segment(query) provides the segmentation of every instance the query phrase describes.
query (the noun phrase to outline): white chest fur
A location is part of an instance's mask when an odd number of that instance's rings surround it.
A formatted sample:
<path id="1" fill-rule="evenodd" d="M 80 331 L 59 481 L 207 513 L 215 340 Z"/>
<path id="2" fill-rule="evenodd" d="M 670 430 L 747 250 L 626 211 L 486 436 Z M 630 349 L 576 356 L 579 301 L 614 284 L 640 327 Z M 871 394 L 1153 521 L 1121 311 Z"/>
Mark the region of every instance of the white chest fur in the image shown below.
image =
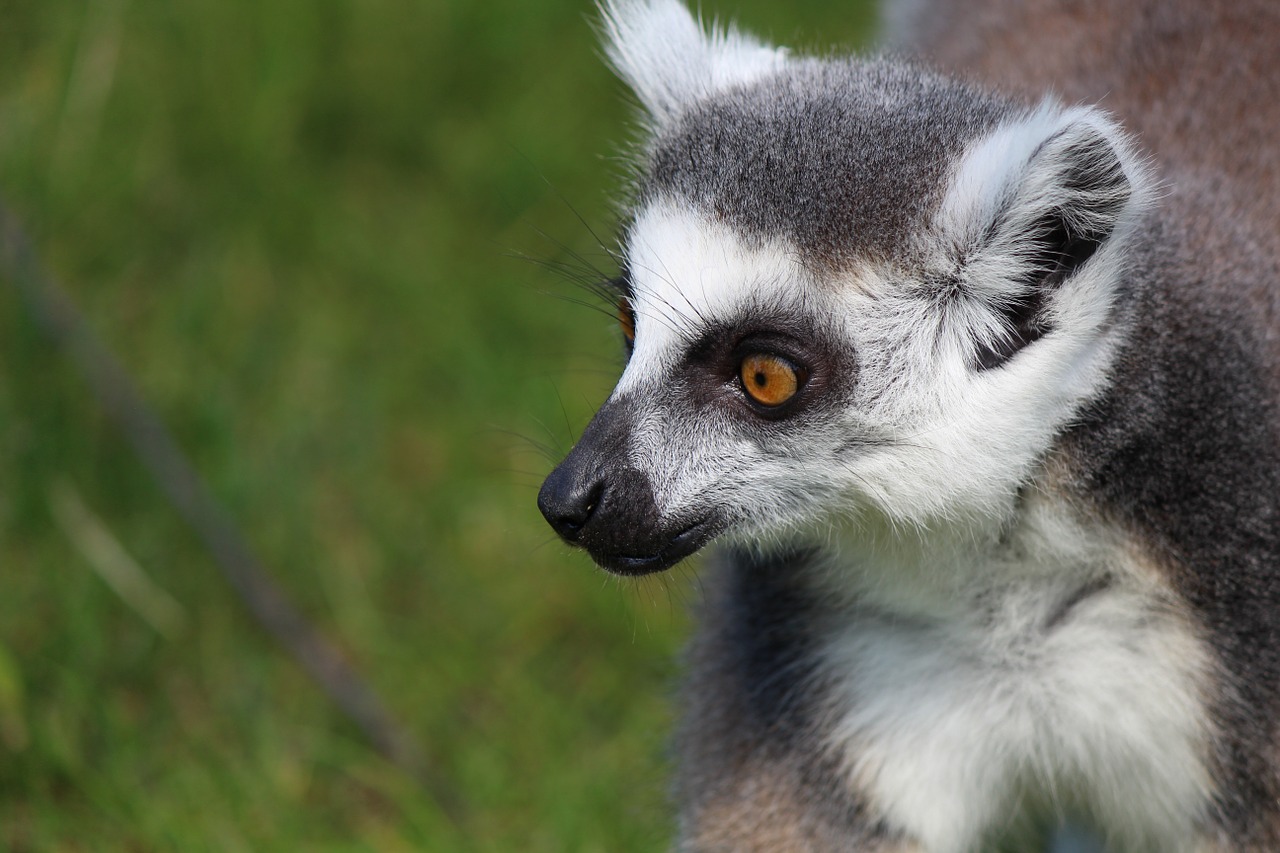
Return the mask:
<path id="1" fill-rule="evenodd" d="M 845 596 L 826 630 L 822 655 L 835 688 L 832 740 L 859 794 L 930 853 L 979 851 L 1031 814 L 1075 816 L 1095 825 L 1119 850 L 1192 851 L 1195 819 L 1203 813 L 1210 787 L 1207 758 L 1211 733 L 1203 696 L 1209 681 L 1208 655 L 1167 588 L 1114 537 L 1083 529 L 1046 504 L 1030 513 L 1021 531 L 998 547 L 959 546 L 908 555 L 881 550 L 845 553 L 828 579 Z"/>

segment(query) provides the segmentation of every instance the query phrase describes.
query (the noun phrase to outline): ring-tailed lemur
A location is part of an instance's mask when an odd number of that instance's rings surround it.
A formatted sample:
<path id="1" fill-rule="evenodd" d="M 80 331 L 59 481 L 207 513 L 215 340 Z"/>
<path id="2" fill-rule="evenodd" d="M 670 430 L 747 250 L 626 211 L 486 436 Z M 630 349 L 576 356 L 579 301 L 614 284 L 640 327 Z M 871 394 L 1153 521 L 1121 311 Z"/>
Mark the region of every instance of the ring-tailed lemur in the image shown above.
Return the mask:
<path id="1" fill-rule="evenodd" d="M 649 128 L 622 242 L 619 311 L 629 357 L 618 386 L 538 496 L 551 526 L 610 571 L 632 575 L 665 569 L 716 539 L 720 542 L 689 663 L 679 754 L 680 849 L 691 851 L 1028 851 L 1071 824 L 1113 851 L 1256 853 L 1280 850 L 1280 423 L 1280 13 L 1269 3 L 1033 2 L 1018 10 L 996 0 L 910 9 L 899 29 L 936 58 L 1014 96 L 894 61 L 800 58 L 729 29 L 705 32 L 677 0 L 610 0 L 604 13 L 608 55 L 646 109 Z M 1085 103 L 1104 98 L 1111 112 L 1039 96 L 1051 87 Z"/>

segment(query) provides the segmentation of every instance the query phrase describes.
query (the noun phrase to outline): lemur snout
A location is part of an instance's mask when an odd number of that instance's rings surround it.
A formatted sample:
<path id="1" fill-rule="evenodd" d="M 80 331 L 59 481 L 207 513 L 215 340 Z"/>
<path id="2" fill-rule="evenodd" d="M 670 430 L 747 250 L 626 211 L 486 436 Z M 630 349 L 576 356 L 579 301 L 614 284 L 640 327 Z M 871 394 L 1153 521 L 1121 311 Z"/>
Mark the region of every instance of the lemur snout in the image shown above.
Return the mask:
<path id="1" fill-rule="evenodd" d="M 600 567 L 619 574 L 641 575 L 666 569 L 703 547 L 719 529 L 710 517 L 662 519 L 647 475 L 630 464 L 626 451 L 630 427 L 625 408 L 616 403 L 604 406 L 565 460 L 548 476 L 538 495 L 538 507 L 550 525 L 567 543 L 585 548 Z"/>
<path id="2" fill-rule="evenodd" d="M 548 477 L 539 493 L 538 506 L 549 524 L 566 542 L 585 548 L 597 563 L 609 570 L 626 574 L 642 574 L 668 567 L 673 561 L 664 559 L 670 540 L 659 521 L 648 479 L 640 472 L 594 453 L 589 446 L 580 452 L 578 448 Z"/>

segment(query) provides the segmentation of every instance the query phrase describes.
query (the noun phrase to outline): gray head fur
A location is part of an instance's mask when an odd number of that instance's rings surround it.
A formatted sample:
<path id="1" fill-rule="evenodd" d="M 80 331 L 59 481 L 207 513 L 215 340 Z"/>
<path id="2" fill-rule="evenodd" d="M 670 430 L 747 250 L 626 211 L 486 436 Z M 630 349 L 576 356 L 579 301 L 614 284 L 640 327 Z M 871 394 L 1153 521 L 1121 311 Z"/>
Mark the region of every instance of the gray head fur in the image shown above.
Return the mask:
<path id="1" fill-rule="evenodd" d="M 754 82 L 732 86 L 695 101 L 657 128 L 644 169 L 640 206 L 662 195 L 675 195 L 742 232 L 762 238 L 782 236 L 802 249 L 811 261 L 834 267 L 852 258 L 901 259 L 938 204 L 957 153 L 1014 111 L 1010 105 L 965 85 L 897 62 L 794 60 L 781 71 Z"/>

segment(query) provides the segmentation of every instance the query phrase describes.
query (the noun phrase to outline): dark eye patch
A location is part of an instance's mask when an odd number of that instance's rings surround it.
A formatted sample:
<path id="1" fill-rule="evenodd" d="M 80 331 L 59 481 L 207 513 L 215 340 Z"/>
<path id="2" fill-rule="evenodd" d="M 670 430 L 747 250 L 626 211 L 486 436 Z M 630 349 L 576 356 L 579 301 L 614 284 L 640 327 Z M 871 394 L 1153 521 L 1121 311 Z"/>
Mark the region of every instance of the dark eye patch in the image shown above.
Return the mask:
<path id="1" fill-rule="evenodd" d="M 737 413 L 743 423 L 775 423 L 837 406 L 856 379 L 856 360 L 848 345 L 838 346 L 834 335 L 819 328 L 817 323 L 775 312 L 750 312 L 738 322 L 718 324 L 705 328 L 688 349 L 678 378 L 695 407 L 721 407 Z M 760 357 L 777 359 L 795 368 L 798 379 L 796 391 L 778 405 L 763 405 L 743 388 L 743 362 Z"/>

